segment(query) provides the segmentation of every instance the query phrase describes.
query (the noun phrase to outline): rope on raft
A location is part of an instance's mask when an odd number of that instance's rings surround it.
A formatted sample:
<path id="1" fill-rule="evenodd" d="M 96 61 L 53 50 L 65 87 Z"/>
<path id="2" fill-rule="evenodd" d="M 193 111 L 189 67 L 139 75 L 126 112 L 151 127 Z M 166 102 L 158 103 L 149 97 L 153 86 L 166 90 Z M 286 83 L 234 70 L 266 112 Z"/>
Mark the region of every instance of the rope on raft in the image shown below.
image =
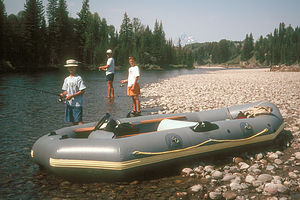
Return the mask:
<path id="1" fill-rule="evenodd" d="M 199 147 L 209 142 L 237 142 L 250 140 L 258 136 L 267 132 L 268 132 L 268 129 L 266 127 L 265 129 L 260 132 L 259 132 L 252 136 L 247 138 L 238 139 L 230 140 L 222 140 L 210 139 L 203 142 L 199 144 L 185 148 L 181 149 L 174 150 L 161 152 L 148 152 L 134 151 L 133 154 L 136 155 L 158 155 L 172 153 L 184 151 Z"/>

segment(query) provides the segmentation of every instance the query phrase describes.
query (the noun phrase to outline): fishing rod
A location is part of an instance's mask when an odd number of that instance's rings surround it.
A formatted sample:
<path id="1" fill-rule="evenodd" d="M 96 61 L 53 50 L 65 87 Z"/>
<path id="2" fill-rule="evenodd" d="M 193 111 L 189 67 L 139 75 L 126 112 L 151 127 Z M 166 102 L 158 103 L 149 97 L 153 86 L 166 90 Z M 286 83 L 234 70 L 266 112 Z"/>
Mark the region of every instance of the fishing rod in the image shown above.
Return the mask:
<path id="1" fill-rule="evenodd" d="M 53 92 L 51 92 L 44 90 L 33 88 L 22 86 L 18 85 L 14 85 L 8 84 L 6 85 L 0 85 L 0 87 L 10 87 L 19 88 L 26 89 L 34 91 L 41 93 L 43 93 L 57 96 L 60 98 L 56 101 L 60 102 L 63 102 L 63 100 L 61 96 L 59 96 L 61 95 Z"/>

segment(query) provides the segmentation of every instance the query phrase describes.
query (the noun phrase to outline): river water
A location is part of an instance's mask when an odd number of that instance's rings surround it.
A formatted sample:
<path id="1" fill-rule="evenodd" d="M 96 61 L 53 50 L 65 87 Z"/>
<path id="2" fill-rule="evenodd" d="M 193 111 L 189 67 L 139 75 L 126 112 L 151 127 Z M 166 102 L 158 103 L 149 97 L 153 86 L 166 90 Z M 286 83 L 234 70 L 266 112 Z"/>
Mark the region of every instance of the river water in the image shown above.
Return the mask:
<path id="1" fill-rule="evenodd" d="M 65 104 L 57 102 L 57 96 L 46 93 L 36 91 L 41 90 L 55 93 L 59 93 L 64 79 L 68 74 L 66 69 L 62 69 L 58 71 L 34 74 L 4 74 L 0 75 L 0 174 L 0 199 L 53 199 L 57 198 L 74 199 L 109 199 L 160 198 L 164 199 L 169 196 L 175 195 L 176 189 L 169 189 L 174 186 L 174 180 L 179 187 L 183 183 L 178 176 L 174 175 L 165 177 L 161 177 L 134 182 L 103 183 L 100 179 L 99 183 L 71 183 L 45 171 L 39 169 L 37 165 L 32 162 L 30 155 L 30 151 L 33 144 L 38 138 L 53 130 L 72 125 L 64 122 L 64 114 Z M 84 97 L 84 101 L 83 108 L 84 112 L 83 117 L 83 122 L 90 122 L 97 121 L 105 112 L 109 112 L 115 118 L 125 117 L 129 110 L 131 110 L 131 99 L 126 96 L 126 87 L 120 87 L 119 80 L 127 78 L 127 71 L 118 71 L 115 76 L 114 86 L 115 90 L 115 97 L 114 102 L 110 102 L 106 99 L 107 91 L 104 72 L 88 71 L 79 71 L 87 87 Z M 180 70 L 156 71 L 143 71 L 140 80 L 141 87 L 146 84 L 158 81 L 162 79 L 182 74 L 197 73 L 204 73 L 204 69 L 199 69 L 187 70 L 184 69 Z M 145 109 L 141 111 L 144 116 L 160 108 Z M 184 183 L 184 188 L 192 184 Z"/>

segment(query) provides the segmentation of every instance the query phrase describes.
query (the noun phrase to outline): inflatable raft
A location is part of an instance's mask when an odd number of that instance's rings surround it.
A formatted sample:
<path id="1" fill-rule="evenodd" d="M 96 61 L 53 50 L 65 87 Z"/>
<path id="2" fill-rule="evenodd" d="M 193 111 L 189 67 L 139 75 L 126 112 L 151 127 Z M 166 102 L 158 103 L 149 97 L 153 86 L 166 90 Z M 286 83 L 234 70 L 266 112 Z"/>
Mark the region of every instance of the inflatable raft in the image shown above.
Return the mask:
<path id="1" fill-rule="evenodd" d="M 36 163 L 46 169 L 66 178 L 76 179 L 89 178 L 102 178 L 120 177 L 130 172 L 147 169 L 156 168 L 163 164 L 178 163 L 184 160 L 215 153 L 235 150 L 241 147 L 246 147 L 273 142 L 279 135 L 284 128 L 284 124 L 283 119 L 278 109 L 274 104 L 267 102 L 257 102 L 242 105 L 238 105 L 226 108 L 204 111 L 190 113 L 170 114 L 164 114 L 121 119 L 115 120 L 109 114 L 105 114 L 98 122 L 89 123 L 82 125 L 64 128 L 48 133 L 37 140 L 33 146 L 31 152 L 31 156 Z"/>

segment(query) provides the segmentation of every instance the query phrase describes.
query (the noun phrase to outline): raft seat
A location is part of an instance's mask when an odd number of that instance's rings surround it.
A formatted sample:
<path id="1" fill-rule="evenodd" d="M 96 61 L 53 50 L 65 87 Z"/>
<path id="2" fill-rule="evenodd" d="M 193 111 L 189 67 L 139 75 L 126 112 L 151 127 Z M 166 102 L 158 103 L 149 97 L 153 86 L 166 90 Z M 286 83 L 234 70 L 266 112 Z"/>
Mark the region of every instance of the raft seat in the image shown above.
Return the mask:
<path id="1" fill-rule="evenodd" d="M 158 126 L 157 131 L 161 131 L 164 130 L 180 128 L 187 127 L 191 127 L 196 125 L 198 123 L 196 122 L 184 121 L 168 119 L 165 119 L 161 121 Z"/>
<path id="2" fill-rule="evenodd" d="M 91 139 L 112 139 L 114 137 L 114 133 L 106 131 L 101 130 L 98 130 L 94 131 L 90 134 L 88 138 Z"/>

